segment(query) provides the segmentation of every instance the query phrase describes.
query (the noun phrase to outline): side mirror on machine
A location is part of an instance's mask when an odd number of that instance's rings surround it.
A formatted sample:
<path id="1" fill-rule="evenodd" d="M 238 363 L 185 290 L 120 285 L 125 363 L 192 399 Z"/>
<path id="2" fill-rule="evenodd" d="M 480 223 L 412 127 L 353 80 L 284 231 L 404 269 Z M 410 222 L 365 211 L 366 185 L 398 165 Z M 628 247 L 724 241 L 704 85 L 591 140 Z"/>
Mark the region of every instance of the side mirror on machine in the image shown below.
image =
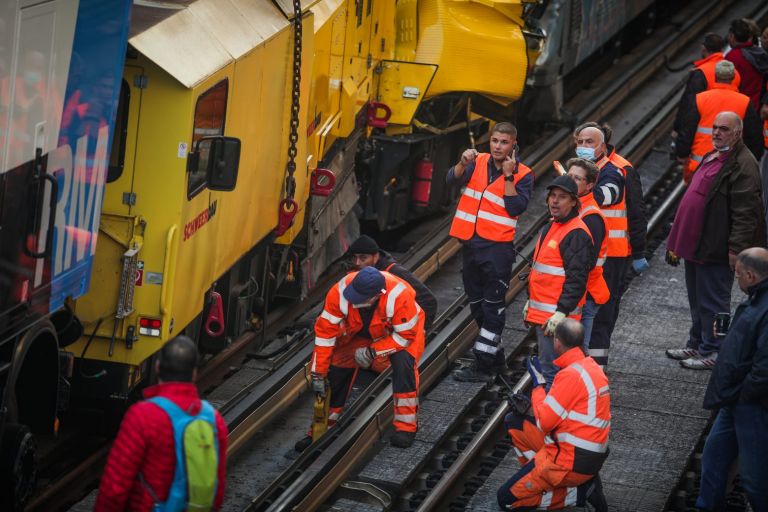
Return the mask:
<path id="1" fill-rule="evenodd" d="M 216 191 L 229 191 L 234 190 L 237 181 L 241 144 L 240 139 L 225 136 L 202 137 L 195 145 L 194 152 L 190 154 L 189 167 L 190 172 L 206 173 L 208 189 Z"/>

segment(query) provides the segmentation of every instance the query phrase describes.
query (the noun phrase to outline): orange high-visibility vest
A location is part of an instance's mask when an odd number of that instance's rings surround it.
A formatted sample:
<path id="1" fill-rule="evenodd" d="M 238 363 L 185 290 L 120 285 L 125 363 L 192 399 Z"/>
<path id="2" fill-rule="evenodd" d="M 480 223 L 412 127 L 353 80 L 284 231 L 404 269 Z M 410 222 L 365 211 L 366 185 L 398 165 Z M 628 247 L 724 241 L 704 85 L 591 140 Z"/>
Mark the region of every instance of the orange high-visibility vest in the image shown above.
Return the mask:
<path id="1" fill-rule="evenodd" d="M 588 229 L 578 215 L 563 224 L 552 221 L 549 229 L 544 240 L 540 234 L 536 246 L 532 267 L 529 277 L 529 304 L 527 314 L 525 319 L 528 323 L 542 325 L 557 311 L 557 306 L 566 278 L 564 264 L 560 252 L 560 243 L 571 232 L 578 229 L 585 231 L 590 237 Z M 582 307 L 585 302 L 586 294 L 586 289 L 575 310 L 567 312 L 569 317 L 580 321 Z"/>
<path id="2" fill-rule="evenodd" d="M 385 292 L 379 299 L 368 329 L 372 339 L 371 347 L 376 351 L 376 356 L 387 356 L 400 350 L 406 350 L 418 361 L 424 349 L 424 328 L 425 314 L 416 302 L 414 289 L 406 282 L 387 272 L 381 272 L 385 279 Z M 358 310 L 350 305 L 343 295 L 343 291 L 359 272 L 351 272 L 345 276 L 327 292 L 324 309 L 315 324 L 315 344 L 310 366 L 311 372 L 321 375 L 327 375 L 335 347 L 349 343 L 362 329 L 364 325 Z"/>
<path id="3" fill-rule="evenodd" d="M 768 147 L 768 119 L 764 120 L 763 132 L 764 140 L 764 145 L 767 149 Z M 768 191 L 766 192 L 763 193 L 768 193 Z"/>
<path id="4" fill-rule="evenodd" d="M 631 255 L 631 248 L 629 240 L 629 233 L 628 214 L 626 202 L 626 169 L 615 165 L 605 154 L 596 164 L 602 173 L 604 167 L 609 163 L 613 164 L 623 176 L 625 180 L 625 185 L 624 192 L 620 201 L 612 206 L 605 206 L 599 205 L 601 209 L 606 222 L 606 237 L 608 240 L 608 257 L 626 257 Z"/>
<path id="5" fill-rule="evenodd" d="M 595 266 L 589 273 L 587 287 L 587 291 L 595 302 L 597 304 L 604 304 L 610 299 L 610 293 L 603 274 L 603 266 L 606 260 L 608 249 L 608 231 L 606 219 L 603 212 L 597 204 L 592 193 L 587 194 L 587 195 L 580 197 L 581 207 L 579 216 L 582 220 L 589 215 L 598 215 L 602 220 L 605 230 L 605 234 L 600 248 Z"/>
<path id="6" fill-rule="evenodd" d="M 538 425 L 545 435 L 545 443 L 542 456 L 560 466 L 581 474 L 596 474 L 607 457 L 611 417 L 608 378 L 593 358 L 584 355 L 580 346 L 564 352 L 553 362 L 562 369 L 556 374 L 549 394 L 542 385 L 535 387 L 531 394 L 532 409 Z M 537 465 L 541 462 L 536 454 Z"/>
<path id="7" fill-rule="evenodd" d="M 715 83 L 712 89 L 703 92 L 696 95 L 696 103 L 700 118 L 693 141 L 690 157 L 687 168 L 689 173 L 695 171 L 705 155 L 714 149 L 712 141 L 712 128 L 715 118 L 720 112 L 727 111 L 735 112 L 743 121 L 750 101 L 750 97 L 730 89 L 730 84 L 721 84 Z"/>
<path id="8" fill-rule="evenodd" d="M 449 233 L 452 236 L 462 240 L 469 240 L 475 232 L 480 236 L 486 239 L 499 242 L 508 242 L 514 240 L 518 216 L 509 216 L 505 207 L 504 198 L 504 190 L 505 182 L 503 173 L 489 185 L 487 168 L 490 157 L 490 153 L 481 153 L 476 157 L 474 172 L 460 198 Z M 533 171 L 521 162 L 518 166 L 518 171 L 514 176 L 515 186 L 524 177 Z"/>
<path id="9" fill-rule="evenodd" d="M 717 63 L 725 59 L 722 52 L 716 52 L 706 57 L 694 62 L 694 66 L 704 74 L 707 84 L 707 90 L 712 89 L 715 83 L 717 83 L 715 79 L 715 68 Z M 735 73 L 734 78 L 730 84 L 724 84 L 729 85 L 732 90 L 738 90 L 741 79 L 738 71 L 734 69 Z"/>

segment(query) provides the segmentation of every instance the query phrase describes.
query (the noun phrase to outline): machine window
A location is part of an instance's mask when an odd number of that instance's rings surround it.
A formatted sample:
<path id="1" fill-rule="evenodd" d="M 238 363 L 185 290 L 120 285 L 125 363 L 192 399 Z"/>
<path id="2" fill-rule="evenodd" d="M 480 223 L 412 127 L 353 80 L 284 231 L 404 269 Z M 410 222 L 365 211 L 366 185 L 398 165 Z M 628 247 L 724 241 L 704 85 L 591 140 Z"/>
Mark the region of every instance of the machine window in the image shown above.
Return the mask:
<path id="1" fill-rule="evenodd" d="M 196 142 L 203 137 L 210 136 L 223 135 L 228 91 L 228 80 L 224 79 L 198 97 L 195 110 L 191 150 L 193 150 Z M 188 199 L 192 198 L 206 187 L 206 176 L 204 171 L 191 171 L 188 176 Z"/>
<path id="2" fill-rule="evenodd" d="M 123 172 L 125 161 L 126 144 L 128 128 L 128 116 L 130 101 L 130 88 L 127 82 L 123 79 L 121 85 L 116 115 L 114 137 L 112 145 L 107 177 L 107 183 L 111 183 L 119 179 Z"/>

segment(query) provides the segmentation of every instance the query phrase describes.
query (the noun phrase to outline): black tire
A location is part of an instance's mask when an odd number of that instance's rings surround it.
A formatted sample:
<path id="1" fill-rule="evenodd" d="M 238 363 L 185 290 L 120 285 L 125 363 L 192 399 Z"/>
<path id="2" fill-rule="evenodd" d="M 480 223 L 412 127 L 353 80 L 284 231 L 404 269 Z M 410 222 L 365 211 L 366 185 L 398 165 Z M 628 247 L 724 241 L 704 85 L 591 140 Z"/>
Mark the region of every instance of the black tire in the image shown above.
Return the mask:
<path id="1" fill-rule="evenodd" d="M 37 468 L 35 457 L 35 443 L 33 435 L 26 425 L 18 424 L 7 424 L 2 437 L 2 448 L 0 448 L 0 509 L 13 511 L 22 510 L 24 505 L 32 495 L 36 484 Z"/>

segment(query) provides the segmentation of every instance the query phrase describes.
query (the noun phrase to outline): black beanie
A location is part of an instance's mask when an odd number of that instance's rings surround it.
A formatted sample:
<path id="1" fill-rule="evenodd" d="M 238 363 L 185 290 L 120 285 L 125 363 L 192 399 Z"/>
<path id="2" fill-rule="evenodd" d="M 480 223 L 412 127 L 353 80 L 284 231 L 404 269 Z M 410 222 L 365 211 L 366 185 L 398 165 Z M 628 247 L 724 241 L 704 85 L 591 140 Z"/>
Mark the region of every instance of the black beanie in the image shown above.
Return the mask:
<path id="1" fill-rule="evenodd" d="M 366 235 L 362 235 L 350 245 L 348 251 L 349 254 L 375 254 L 379 252 L 379 248 L 375 240 L 370 237 Z"/>

